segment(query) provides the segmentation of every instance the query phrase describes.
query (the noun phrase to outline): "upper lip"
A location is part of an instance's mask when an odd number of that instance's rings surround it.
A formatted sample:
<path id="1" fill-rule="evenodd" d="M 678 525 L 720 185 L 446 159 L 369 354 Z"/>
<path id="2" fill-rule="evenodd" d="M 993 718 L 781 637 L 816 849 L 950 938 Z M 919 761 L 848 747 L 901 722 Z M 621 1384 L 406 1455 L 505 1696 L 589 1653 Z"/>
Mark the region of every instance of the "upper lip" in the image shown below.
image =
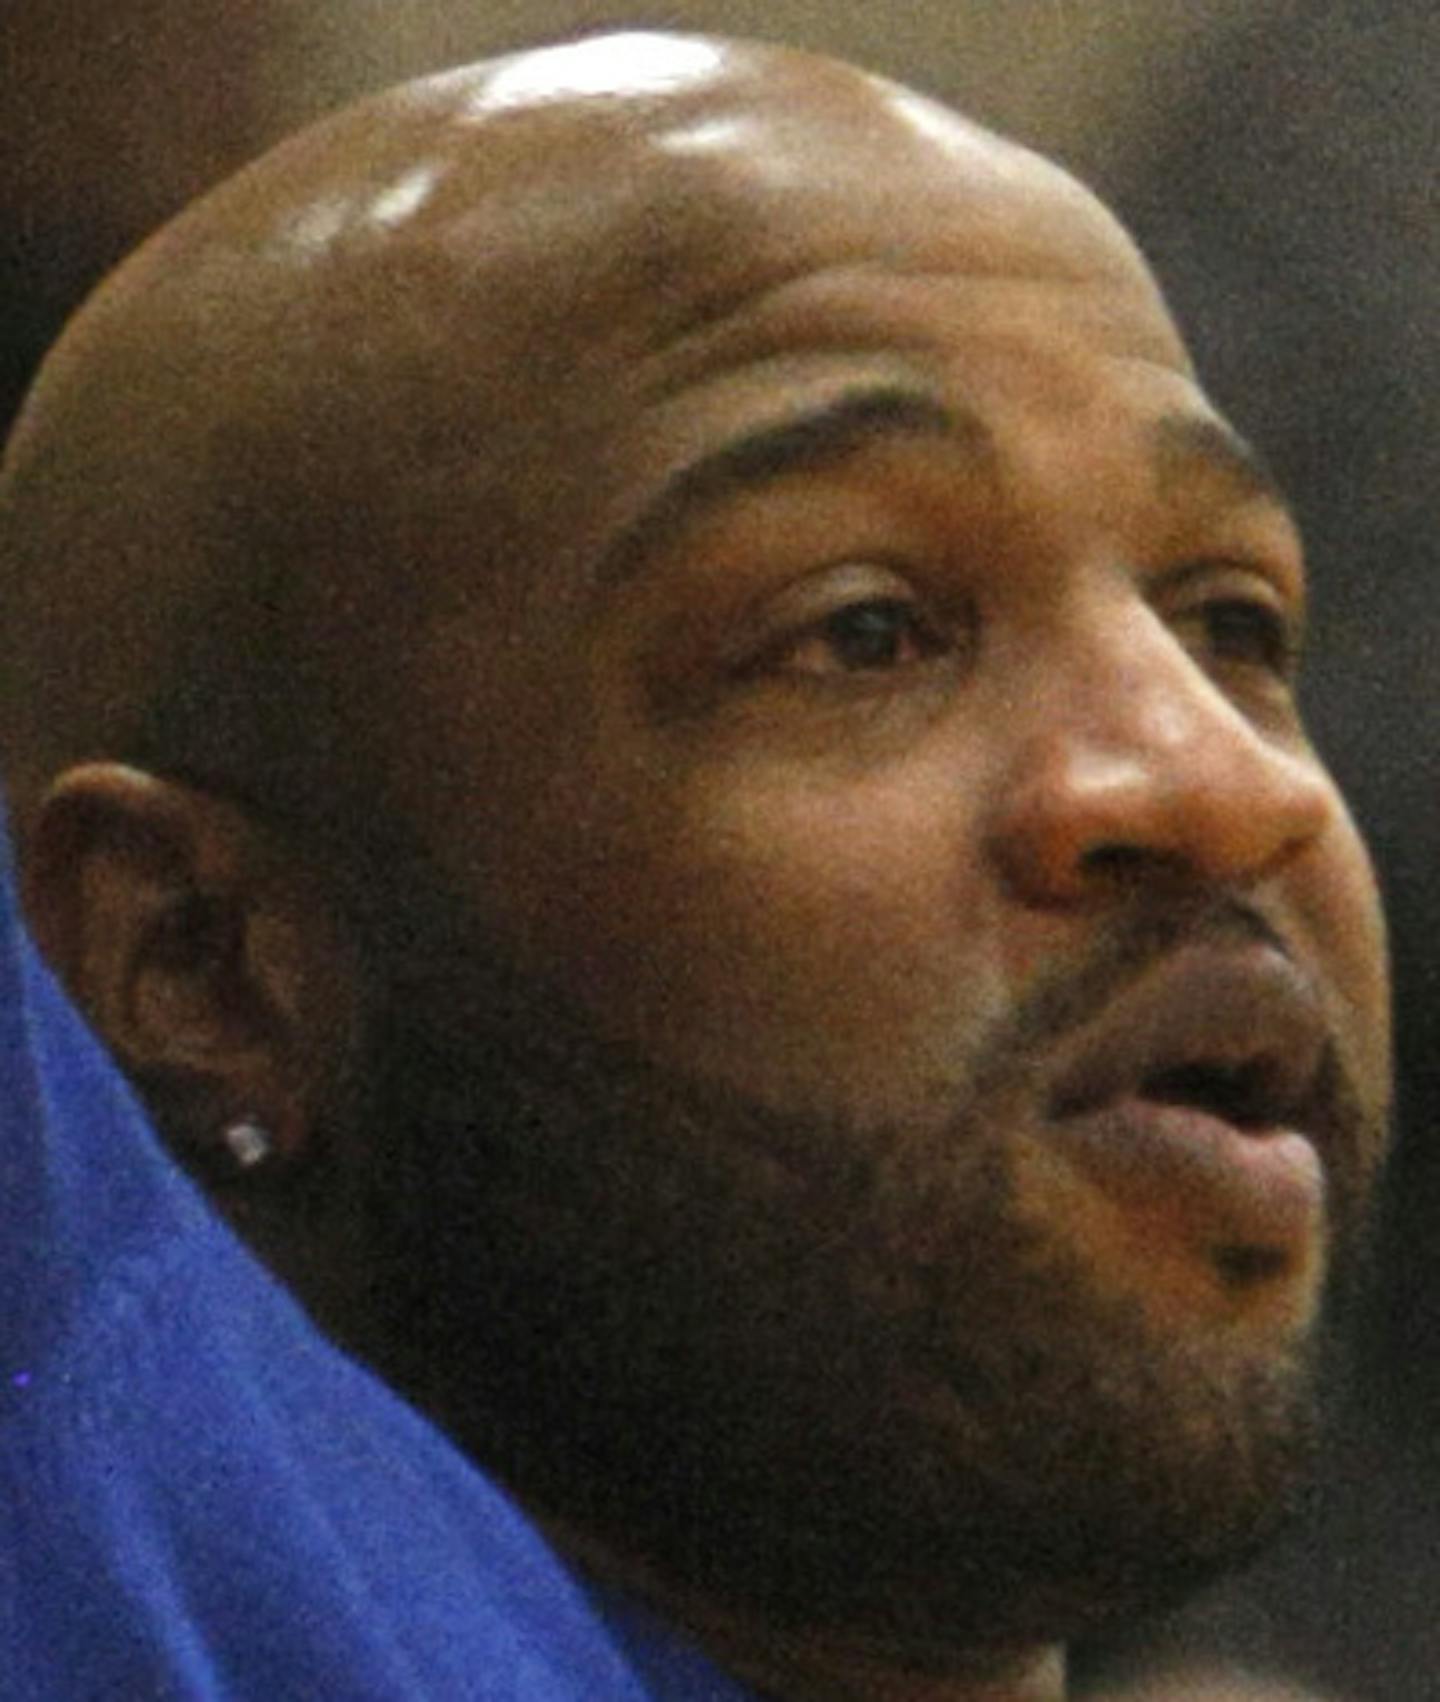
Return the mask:
<path id="1" fill-rule="evenodd" d="M 1329 1042 L 1328 1024 L 1313 982 L 1282 950 L 1271 944 L 1181 946 L 1127 987 L 1082 1031 L 1076 1050 L 1059 1071 L 1050 1103 L 1054 1117 L 1077 1116 L 1130 1096 L 1198 1108 L 1238 1128 L 1256 1131 L 1281 1127 L 1314 1134 L 1317 1088 Z"/>

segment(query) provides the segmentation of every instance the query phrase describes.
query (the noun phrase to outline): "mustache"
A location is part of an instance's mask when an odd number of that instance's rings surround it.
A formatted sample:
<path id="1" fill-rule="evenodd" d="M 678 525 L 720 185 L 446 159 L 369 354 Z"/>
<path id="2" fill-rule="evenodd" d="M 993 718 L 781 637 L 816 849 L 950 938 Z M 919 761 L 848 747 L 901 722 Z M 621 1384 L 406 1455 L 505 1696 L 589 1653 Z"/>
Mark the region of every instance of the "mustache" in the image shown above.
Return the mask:
<path id="1" fill-rule="evenodd" d="M 1385 1145 L 1382 1115 L 1370 1109 L 1348 1060 L 1321 982 L 1300 959 L 1285 935 L 1256 905 L 1232 894 L 1138 900 L 1134 908 L 1117 915 L 1081 959 L 1048 967 L 1008 1011 L 995 1018 L 980 1038 L 970 1061 L 975 1104 L 1033 1084 L 1037 1060 L 1057 1053 L 1176 954 L 1191 948 L 1266 947 L 1280 954 L 1302 979 L 1326 1029 L 1320 1063 L 1304 1109 L 1303 1125 L 1316 1136 L 1328 1166 L 1330 1218 L 1337 1242 L 1353 1262 L 1368 1238 L 1371 1203 Z"/>
<path id="2" fill-rule="evenodd" d="M 419 963 L 405 951 L 406 973 L 385 953 L 381 1010 L 384 1097 L 426 1107 L 439 1128 L 477 1124 L 477 1105 L 492 1137 L 530 1101 L 570 1100 L 578 1121 L 614 1100 L 653 1095 L 680 1124 L 702 1130 L 719 1115 L 735 1140 L 755 1155 L 801 1173 L 868 1154 L 902 1151 L 911 1145 L 906 1130 L 835 1107 L 781 1106 L 751 1098 L 741 1089 L 659 1063 L 625 1043 L 600 1037 L 586 1012 L 570 1005 L 559 988 L 535 982 L 478 932 L 461 906 L 446 904 L 443 928 L 422 933 L 435 947 Z M 1348 1064 L 1322 987 L 1278 925 L 1242 894 L 1135 894 L 1128 906 L 1118 906 L 1082 953 L 1045 964 L 1025 990 L 974 1034 L 933 1089 L 932 1106 L 946 1106 L 944 1141 L 952 1153 L 964 1149 L 971 1124 L 1011 1096 L 1029 1098 L 1047 1061 L 1175 954 L 1190 948 L 1269 948 L 1282 956 L 1309 988 L 1326 1028 L 1325 1049 L 1305 1123 L 1321 1137 L 1330 1174 L 1332 1218 L 1339 1241 L 1362 1243 L 1382 1135 Z M 459 1021 L 435 1020 L 441 1010 Z"/>
<path id="3" fill-rule="evenodd" d="M 1105 1008 L 1123 997 L 1173 955 L 1189 947 L 1268 946 L 1297 968 L 1295 954 L 1279 930 L 1254 906 L 1241 899 L 1224 895 L 1139 902 L 1116 917 L 1080 961 L 1060 962 L 1043 970 L 1010 1010 L 994 1020 L 977 1045 L 974 1074 L 978 1086 L 994 1085 L 1016 1073 L 1038 1054 L 1055 1049 L 1079 1033 Z M 1313 990 L 1313 977 L 1300 968 Z"/>

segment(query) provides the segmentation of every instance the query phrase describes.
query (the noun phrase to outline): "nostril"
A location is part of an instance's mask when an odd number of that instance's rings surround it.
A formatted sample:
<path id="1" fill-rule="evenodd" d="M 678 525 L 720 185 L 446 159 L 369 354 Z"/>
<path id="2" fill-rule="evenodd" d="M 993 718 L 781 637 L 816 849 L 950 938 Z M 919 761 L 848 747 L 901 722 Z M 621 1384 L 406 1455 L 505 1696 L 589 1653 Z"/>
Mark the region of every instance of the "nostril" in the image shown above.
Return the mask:
<path id="1" fill-rule="evenodd" d="M 1290 1262 L 1290 1254 L 1282 1247 L 1236 1245 L 1214 1247 L 1210 1255 L 1222 1281 L 1232 1288 L 1246 1288 L 1271 1282 L 1283 1273 Z"/>
<path id="2" fill-rule="evenodd" d="M 1082 866 L 1088 873 L 1114 876 L 1126 876 L 1136 873 L 1149 866 L 1152 854 L 1136 846 L 1116 844 L 1099 846 L 1082 852 L 1081 861 Z"/>
<path id="3" fill-rule="evenodd" d="M 1079 859 L 1080 872 L 1087 879 L 1118 887 L 1125 887 L 1153 881 L 1159 876 L 1179 876 L 1183 871 L 1183 857 L 1162 849 L 1122 843 L 1096 845 L 1083 852 Z"/>

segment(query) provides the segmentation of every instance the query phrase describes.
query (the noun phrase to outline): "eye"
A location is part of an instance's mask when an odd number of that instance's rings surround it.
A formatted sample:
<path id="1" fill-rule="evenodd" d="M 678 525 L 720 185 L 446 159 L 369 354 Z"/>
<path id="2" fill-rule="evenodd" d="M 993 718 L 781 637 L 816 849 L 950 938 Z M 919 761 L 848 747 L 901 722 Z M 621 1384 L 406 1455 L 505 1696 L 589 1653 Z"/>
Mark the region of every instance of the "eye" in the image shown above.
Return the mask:
<path id="1" fill-rule="evenodd" d="M 944 638 L 930 627 L 914 604 L 899 596 L 875 596 L 848 602 L 771 648 L 761 665 L 764 670 L 822 676 L 882 672 L 920 663 L 944 651 Z"/>
<path id="2" fill-rule="evenodd" d="M 1177 635 L 1201 667 L 1231 681 L 1236 689 L 1289 688 L 1296 682 L 1302 645 L 1303 605 L 1295 575 L 1266 571 L 1245 563 L 1221 560 L 1217 562 L 1200 561 L 1177 570 L 1157 591 L 1156 602 Z"/>
<path id="3" fill-rule="evenodd" d="M 1273 604 L 1258 598 L 1218 597 L 1201 605 L 1194 617 L 1201 626 L 1206 656 L 1212 663 L 1227 667 L 1254 667 L 1287 679 L 1293 675 L 1298 661 L 1299 639 L 1294 624 L 1284 611 Z"/>

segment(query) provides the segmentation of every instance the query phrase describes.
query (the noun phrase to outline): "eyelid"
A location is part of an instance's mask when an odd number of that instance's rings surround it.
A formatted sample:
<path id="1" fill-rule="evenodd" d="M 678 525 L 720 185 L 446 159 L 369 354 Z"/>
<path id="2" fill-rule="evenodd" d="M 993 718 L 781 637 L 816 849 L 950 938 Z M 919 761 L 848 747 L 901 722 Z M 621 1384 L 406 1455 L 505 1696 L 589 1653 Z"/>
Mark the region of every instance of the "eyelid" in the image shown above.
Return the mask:
<path id="1" fill-rule="evenodd" d="M 777 590 L 772 589 L 751 607 L 741 625 L 744 633 L 736 640 L 734 661 L 738 664 L 768 644 L 782 642 L 787 635 L 802 633 L 847 606 L 859 602 L 891 599 L 921 605 L 921 599 L 912 580 L 883 560 L 866 558 L 843 561 L 825 569 L 813 570 Z"/>
<path id="2" fill-rule="evenodd" d="M 1270 654 L 1264 657 L 1245 658 L 1216 652 L 1207 659 L 1209 667 L 1230 670 L 1243 666 L 1264 674 L 1291 691 L 1296 684 L 1305 645 L 1305 605 L 1277 575 L 1254 561 L 1226 558 L 1189 564 L 1165 577 L 1163 593 L 1151 596 L 1168 622 L 1179 623 L 1216 617 L 1222 609 L 1250 610 L 1272 623 Z M 1206 632 L 1207 643 L 1215 638 L 1214 632 Z"/>
<path id="3" fill-rule="evenodd" d="M 1147 593 L 1152 604 L 1175 610 L 1218 601 L 1247 601 L 1270 606 L 1297 643 L 1303 635 L 1307 613 L 1303 581 L 1257 562 L 1238 557 L 1225 557 L 1185 563 L 1162 576 Z"/>
<path id="4" fill-rule="evenodd" d="M 848 558 L 831 566 L 809 571 L 764 599 L 768 605 L 784 604 L 803 614 L 808 606 L 822 612 L 824 607 L 864 597 L 900 595 L 914 597 L 916 593 L 912 579 L 901 569 L 880 557 L 864 556 Z"/>
<path id="5" fill-rule="evenodd" d="M 1303 572 L 1241 555 L 1220 555 L 1184 561 L 1160 574 L 1149 587 L 1148 595 L 1153 602 L 1181 596 L 1192 586 L 1204 581 L 1231 581 L 1266 591 L 1279 611 L 1295 622 L 1303 621 L 1306 603 Z"/>

